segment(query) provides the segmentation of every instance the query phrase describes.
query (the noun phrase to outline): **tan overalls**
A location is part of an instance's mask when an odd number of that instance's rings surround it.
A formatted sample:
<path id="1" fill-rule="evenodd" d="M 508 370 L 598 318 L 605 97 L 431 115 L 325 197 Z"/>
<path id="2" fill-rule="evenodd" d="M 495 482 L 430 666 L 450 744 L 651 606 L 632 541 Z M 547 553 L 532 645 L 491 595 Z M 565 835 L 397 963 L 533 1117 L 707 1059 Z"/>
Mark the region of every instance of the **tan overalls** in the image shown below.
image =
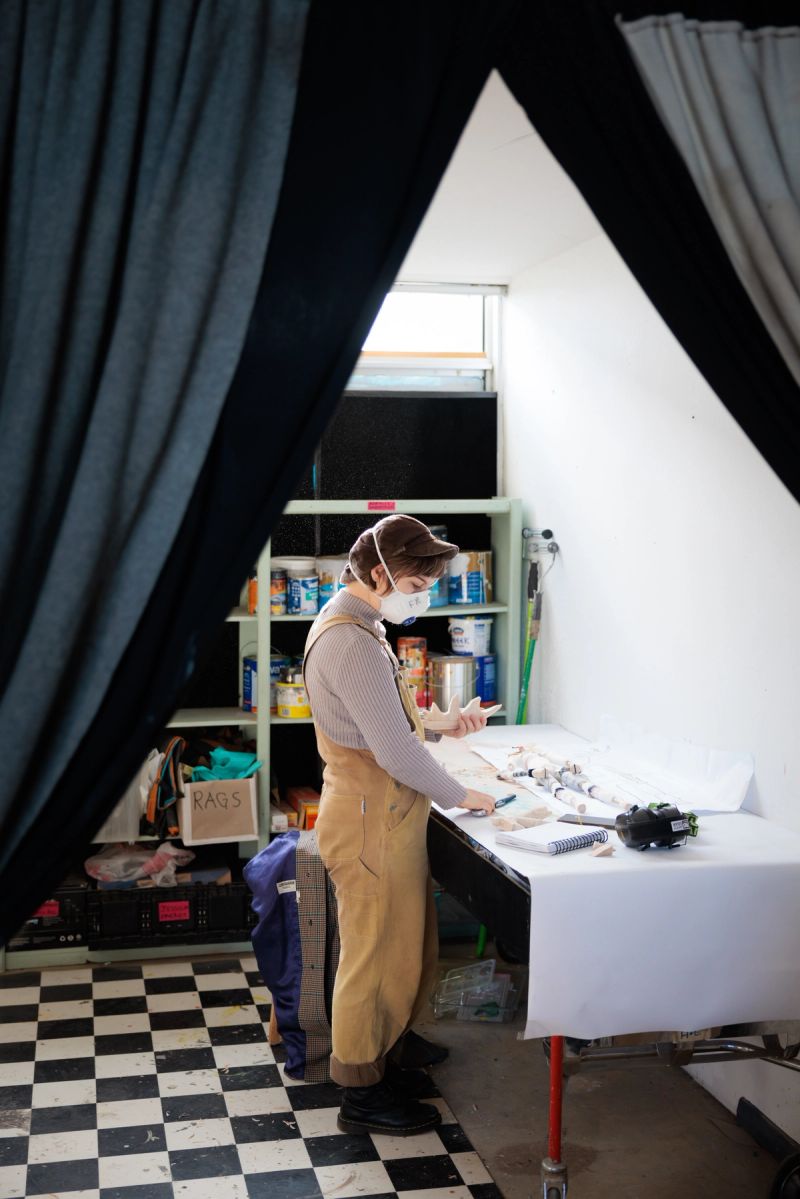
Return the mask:
<path id="1" fill-rule="evenodd" d="M 367 1086 L 382 1080 L 386 1055 L 424 1009 L 434 982 L 438 960 L 437 923 L 426 844 L 430 799 L 391 778 L 377 763 L 370 750 L 352 749 L 334 743 L 315 725 L 318 748 L 325 763 L 321 802 L 316 828 L 320 855 L 336 889 L 341 949 L 333 996 L 331 1078 L 341 1086 Z M 352 623 L 380 641 L 390 655 L 403 708 L 411 727 L 424 742 L 424 728 L 404 673 L 385 639 L 355 617 L 339 614 L 314 624 L 305 646 L 305 662 L 320 636 L 335 624 Z"/>

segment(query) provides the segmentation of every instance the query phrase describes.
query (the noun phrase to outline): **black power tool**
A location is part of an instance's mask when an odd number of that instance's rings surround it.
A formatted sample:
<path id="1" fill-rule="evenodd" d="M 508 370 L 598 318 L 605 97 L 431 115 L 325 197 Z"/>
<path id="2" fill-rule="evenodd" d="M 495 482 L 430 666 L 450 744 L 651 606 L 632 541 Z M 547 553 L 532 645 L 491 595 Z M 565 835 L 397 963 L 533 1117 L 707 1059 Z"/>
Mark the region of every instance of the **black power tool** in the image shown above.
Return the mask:
<path id="1" fill-rule="evenodd" d="M 656 847 L 672 848 L 685 844 L 688 836 L 697 836 L 698 822 L 694 812 L 683 813 L 674 805 L 664 803 L 654 804 L 644 807 L 634 806 L 616 817 L 615 830 L 625 846 L 644 851 L 652 845 Z"/>

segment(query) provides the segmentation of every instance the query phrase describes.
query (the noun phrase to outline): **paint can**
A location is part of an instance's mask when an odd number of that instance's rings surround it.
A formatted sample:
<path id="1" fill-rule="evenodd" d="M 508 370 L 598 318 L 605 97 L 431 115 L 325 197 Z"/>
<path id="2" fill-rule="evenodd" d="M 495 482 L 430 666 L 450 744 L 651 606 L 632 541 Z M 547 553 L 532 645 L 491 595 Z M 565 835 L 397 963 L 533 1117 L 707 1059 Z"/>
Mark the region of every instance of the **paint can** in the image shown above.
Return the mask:
<path id="1" fill-rule="evenodd" d="M 277 716 L 286 719 L 294 719 L 307 718 L 311 716 L 311 710 L 304 682 L 285 681 L 281 679 L 277 684 Z"/>
<path id="2" fill-rule="evenodd" d="M 482 703 L 493 703 L 497 701 L 497 659 L 495 653 L 488 653 L 483 655 L 476 655 L 477 670 L 476 689 Z"/>
<path id="3" fill-rule="evenodd" d="M 247 590 L 247 608 L 248 614 L 252 616 L 257 614 L 258 597 L 258 580 L 257 575 L 254 571 L 248 579 Z"/>
<path id="4" fill-rule="evenodd" d="M 270 570 L 270 612 L 272 616 L 287 614 L 287 572 L 283 569 L 274 569 Z"/>
<path id="5" fill-rule="evenodd" d="M 315 560 L 319 584 L 319 610 L 345 585 L 340 582 L 340 577 L 348 563 L 348 556 L 335 556 L 331 557 L 320 557 Z"/>
<path id="6" fill-rule="evenodd" d="M 242 663 L 242 707 L 244 711 L 256 713 L 258 709 L 258 667 L 257 656 L 245 656 Z"/>
<path id="7" fill-rule="evenodd" d="M 318 581 L 315 558 L 299 557 L 272 558 L 271 570 L 285 570 L 287 574 L 287 614 L 292 615 L 317 615 L 319 603 Z"/>
<path id="8" fill-rule="evenodd" d="M 406 670 L 409 683 L 413 684 L 415 689 L 417 706 L 422 707 L 429 707 L 427 680 L 427 638 L 406 636 L 397 638 L 397 654 L 399 662 Z"/>
<path id="9" fill-rule="evenodd" d="M 277 714 L 277 684 L 281 676 L 281 672 L 289 668 L 291 664 L 291 660 L 288 656 L 273 652 L 270 656 L 270 710 L 272 714 Z"/>
<path id="10" fill-rule="evenodd" d="M 460 706 L 465 706 L 476 694 L 477 664 L 475 657 L 456 655 L 431 656 L 430 667 L 431 702 L 435 702 L 442 711 L 447 710 L 453 696 L 457 696 Z"/>
<path id="11" fill-rule="evenodd" d="M 452 559 L 448 565 L 448 595 L 450 604 L 488 603 L 492 601 L 492 551 L 462 551 Z"/>
<path id="12" fill-rule="evenodd" d="M 453 653 L 459 655 L 487 655 L 490 651 L 491 627 L 494 619 L 490 617 L 466 617 L 450 618 L 448 622 Z"/>

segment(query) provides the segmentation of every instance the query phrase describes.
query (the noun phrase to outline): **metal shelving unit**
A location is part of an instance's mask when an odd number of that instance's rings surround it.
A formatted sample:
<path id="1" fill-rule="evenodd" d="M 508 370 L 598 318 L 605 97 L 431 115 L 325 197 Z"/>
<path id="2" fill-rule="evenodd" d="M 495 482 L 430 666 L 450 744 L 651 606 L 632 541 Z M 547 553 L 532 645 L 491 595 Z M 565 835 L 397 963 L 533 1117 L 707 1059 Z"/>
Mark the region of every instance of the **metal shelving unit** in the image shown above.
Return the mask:
<path id="1" fill-rule="evenodd" d="M 494 651 L 498 657 L 498 700 L 503 706 L 493 720 L 505 723 L 509 712 L 515 712 L 519 693 L 522 620 L 521 578 L 522 560 L 522 517 L 520 500 L 502 497 L 484 499 L 342 500 L 300 500 L 290 502 L 285 510 L 286 516 L 365 516 L 365 526 L 393 512 L 411 515 L 485 515 L 491 518 L 491 547 L 493 551 L 493 580 L 495 601 L 485 604 L 446 605 L 429 609 L 422 619 L 426 621 L 453 616 L 489 614 L 494 618 L 493 635 Z M 303 615 L 271 616 L 268 610 L 269 580 L 271 549 L 267 543 L 258 563 L 259 592 L 258 639 L 257 655 L 261 668 L 261 689 L 265 694 L 272 640 L 272 625 L 284 626 L 291 623 L 310 623 L 315 617 Z M 261 703 L 257 716 L 257 752 L 264 765 L 259 778 L 259 801 L 260 827 L 265 830 L 258 847 L 268 843 L 270 746 L 274 730 L 278 736 L 283 727 L 312 723 L 312 718 L 281 718 L 270 714 L 268 704 Z M 240 647 L 253 638 L 251 633 L 240 627 Z M 250 855 L 256 850 L 242 847 Z"/>
<path id="2" fill-rule="evenodd" d="M 440 500 L 303 500 L 289 502 L 284 515 L 347 516 L 363 514 L 366 524 L 392 512 L 444 516 L 451 514 L 487 515 L 491 520 L 491 540 L 495 602 L 485 604 L 448 605 L 429 609 L 423 620 L 460 615 L 491 614 L 494 618 L 493 641 L 498 660 L 498 700 L 503 706 L 494 719 L 505 722 L 508 713 L 515 711 L 519 691 L 522 611 L 521 574 L 522 521 L 521 501 L 502 497 L 488 499 Z M 270 756 L 272 732 L 287 726 L 313 723 L 312 718 L 281 718 L 269 713 L 269 667 L 273 623 L 297 622 L 310 624 L 314 616 L 271 616 L 269 609 L 270 543 L 266 544 L 257 566 L 260 600 L 258 613 L 252 616 L 243 605 L 231 610 L 226 621 L 238 624 L 240 651 L 256 642 L 261 672 L 261 702 L 257 713 L 246 712 L 240 707 L 178 709 L 167 725 L 172 728 L 239 726 L 256 730 L 257 754 L 263 765 L 258 777 L 260 841 L 239 843 L 240 858 L 250 857 L 269 841 Z M 0 952 L 0 969 L 43 968 L 50 966 L 217 952 L 238 953 L 250 951 L 250 942 L 228 943 L 111 950 L 93 950 L 73 944 L 62 948 Z"/>

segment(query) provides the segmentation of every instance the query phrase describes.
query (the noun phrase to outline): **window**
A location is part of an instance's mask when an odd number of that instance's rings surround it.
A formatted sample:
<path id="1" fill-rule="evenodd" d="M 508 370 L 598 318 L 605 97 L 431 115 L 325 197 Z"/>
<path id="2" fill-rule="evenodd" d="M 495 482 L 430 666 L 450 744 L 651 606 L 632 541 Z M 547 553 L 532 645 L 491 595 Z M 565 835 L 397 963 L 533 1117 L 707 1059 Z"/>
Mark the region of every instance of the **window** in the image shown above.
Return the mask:
<path id="1" fill-rule="evenodd" d="M 356 370 L 348 385 L 348 389 L 381 389 L 389 387 L 409 389 L 481 391 L 491 389 L 490 376 L 494 365 L 490 351 L 497 339 L 494 335 L 500 287 L 448 287 L 444 285 L 410 285 L 397 285 L 386 297 L 364 345 Z"/>

